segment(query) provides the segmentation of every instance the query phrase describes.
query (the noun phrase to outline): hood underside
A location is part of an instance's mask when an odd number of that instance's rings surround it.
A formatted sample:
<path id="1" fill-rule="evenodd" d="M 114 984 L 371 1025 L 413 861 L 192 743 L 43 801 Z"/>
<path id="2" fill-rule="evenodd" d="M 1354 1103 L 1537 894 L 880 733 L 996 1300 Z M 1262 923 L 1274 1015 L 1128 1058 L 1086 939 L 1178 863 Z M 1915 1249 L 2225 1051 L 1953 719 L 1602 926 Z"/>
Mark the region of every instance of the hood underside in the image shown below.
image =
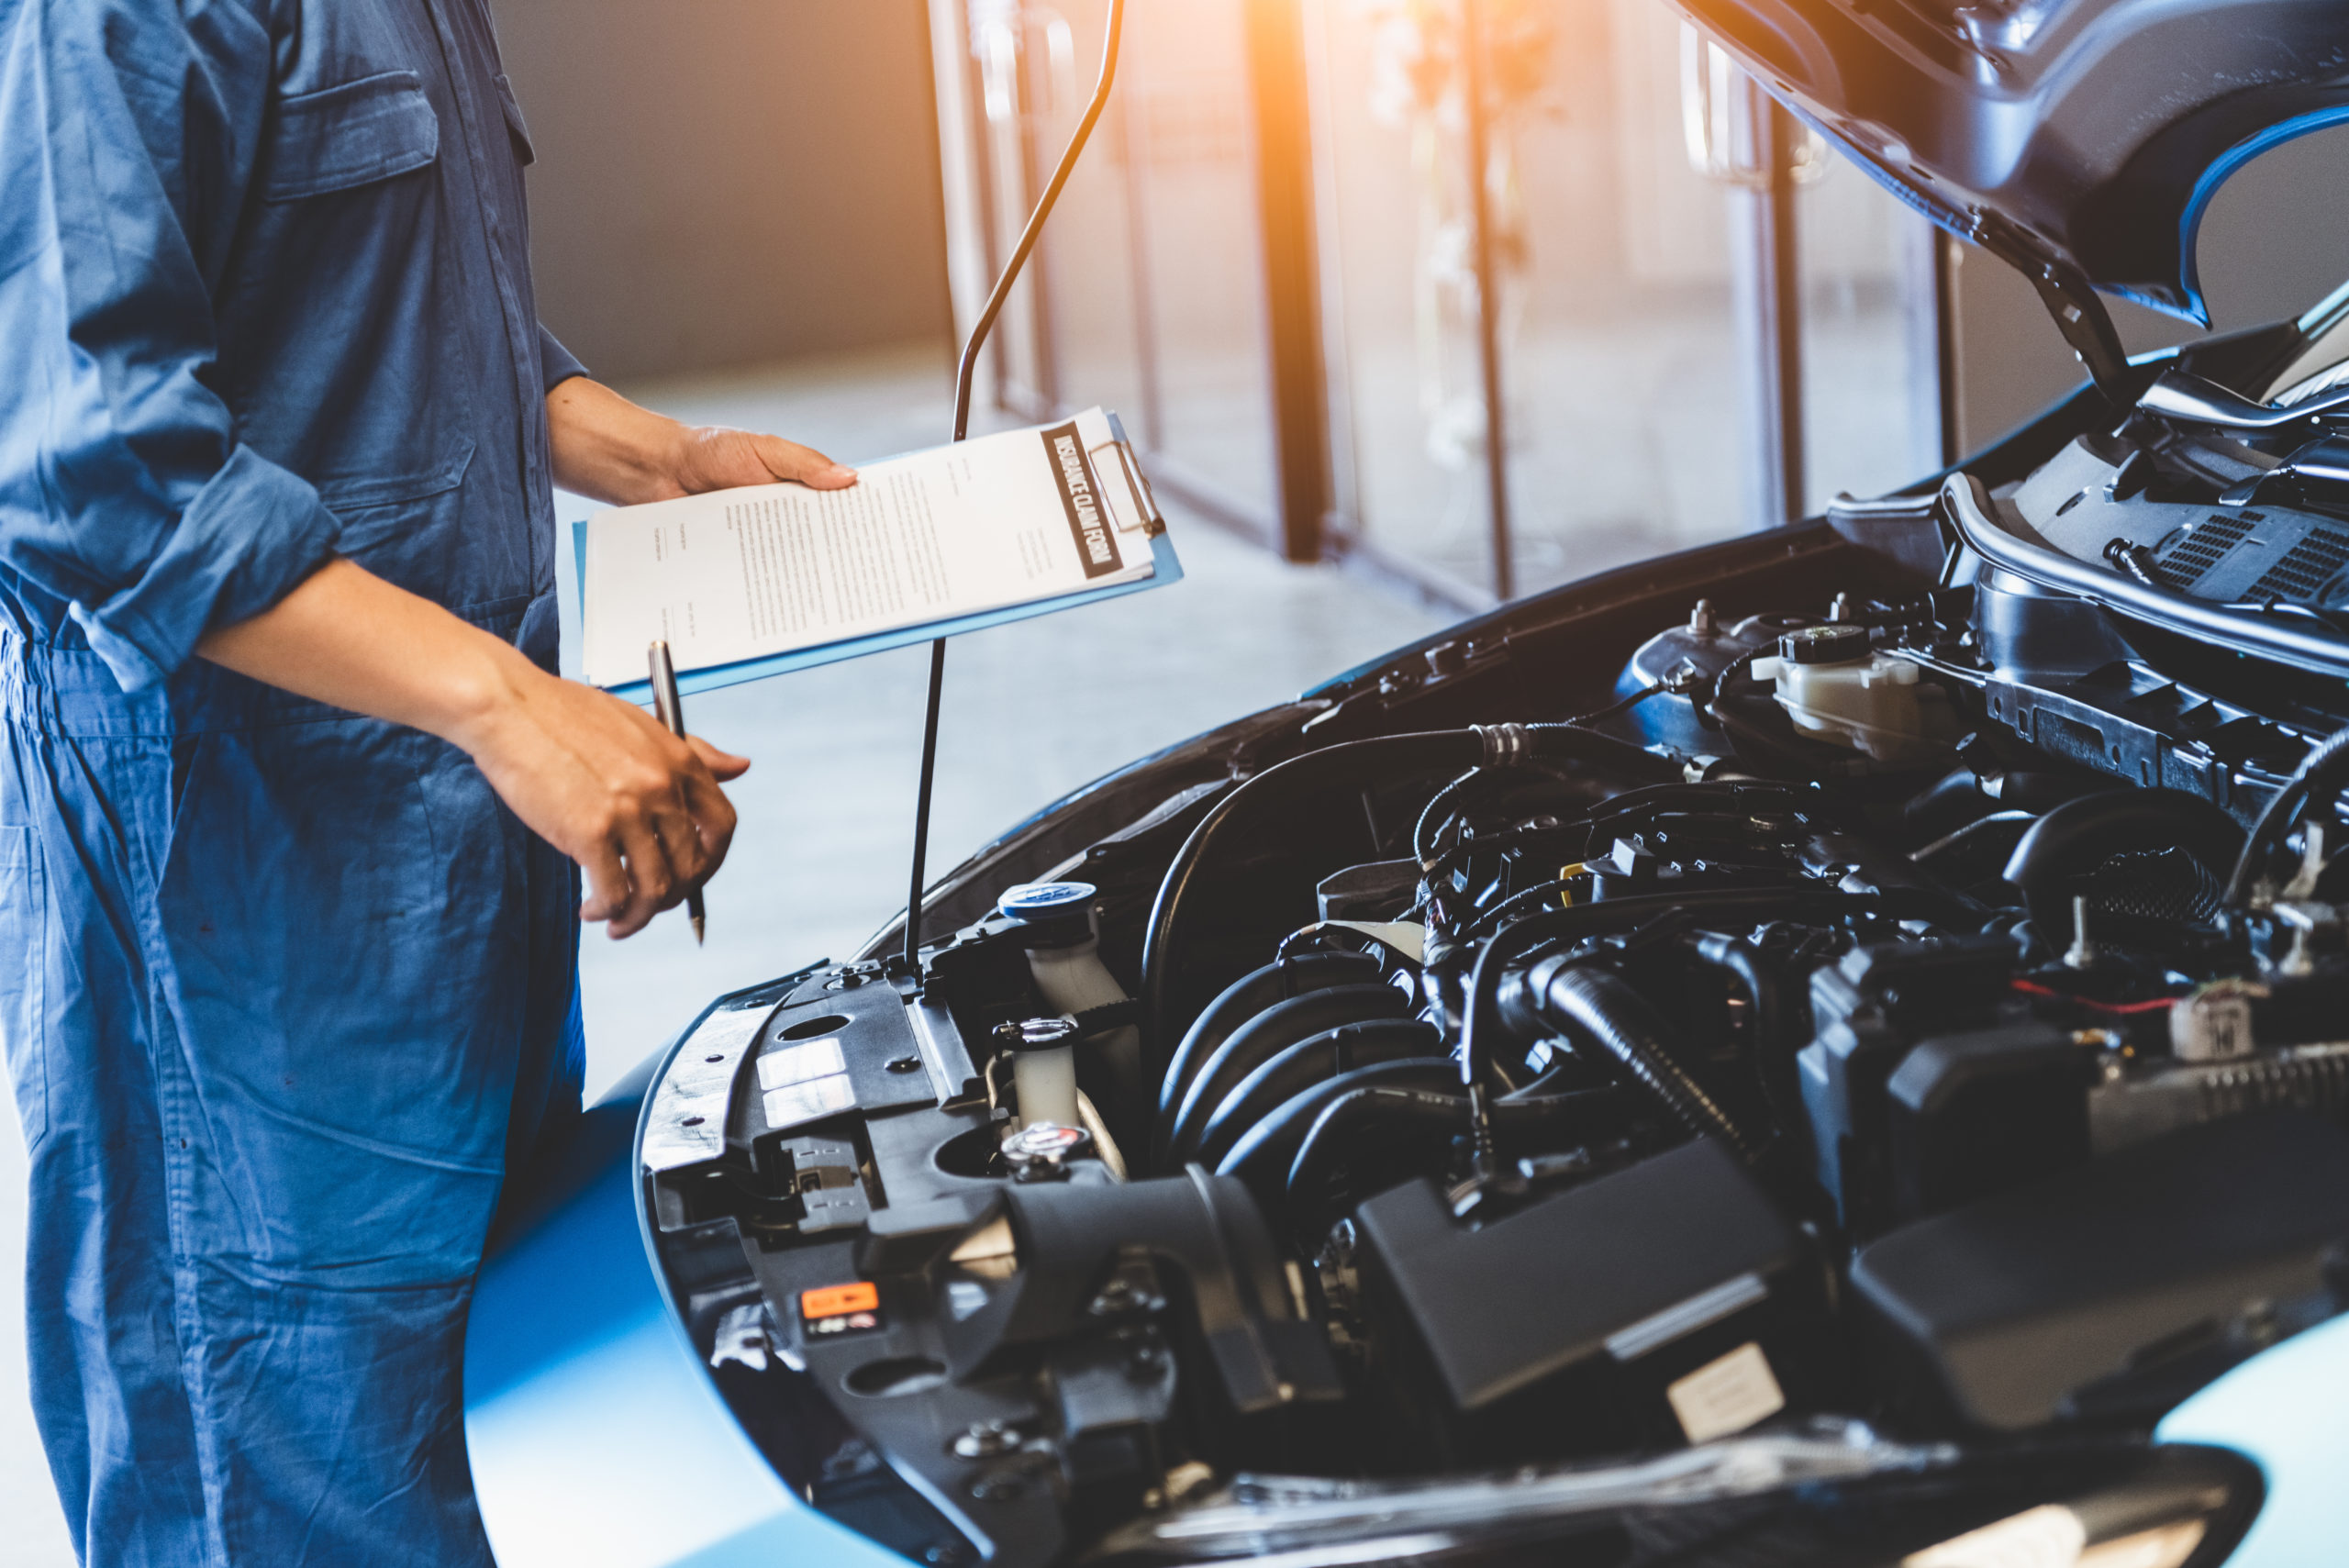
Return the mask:
<path id="1" fill-rule="evenodd" d="M 2207 325 L 2194 260 L 2194 235 L 2210 198 L 2228 176 L 2263 150 L 2349 117 L 2349 4 L 2340 0 L 1995 0 L 1969 6 L 1942 0 L 1673 0 L 1701 28 L 1739 57 L 1768 89 L 1927 216 L 2043 281 L 2084 284 Z"/>

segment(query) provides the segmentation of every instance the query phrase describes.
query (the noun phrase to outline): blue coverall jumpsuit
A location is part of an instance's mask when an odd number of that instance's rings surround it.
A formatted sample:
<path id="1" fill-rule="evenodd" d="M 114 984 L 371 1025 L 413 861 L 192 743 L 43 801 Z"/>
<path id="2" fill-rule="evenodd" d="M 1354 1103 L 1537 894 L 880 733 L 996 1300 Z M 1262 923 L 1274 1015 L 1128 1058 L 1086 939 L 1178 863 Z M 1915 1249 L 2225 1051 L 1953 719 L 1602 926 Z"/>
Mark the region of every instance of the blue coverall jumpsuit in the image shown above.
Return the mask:
<path id="1" fill-rule="evenodd" d="M 338 553 L 552 661 L 555 553 L 543 394 L 578 366 L 536 325 L 520 172 L 531 156 L 482 0 L 0 0 L 0 1030 L 31 1157 L 28 1321 L 36 1414 L 78 1549 L 95 1565 L 461 1565 L 489 1562 L 470 1491 L 457 1376 L 467 1293 L 507 1170 L 578 1106 L 575 873 L 503 807 L 468 759 L 443 742 L 255 684 L 194 657 L 204 632 L 261 612 Z"/>

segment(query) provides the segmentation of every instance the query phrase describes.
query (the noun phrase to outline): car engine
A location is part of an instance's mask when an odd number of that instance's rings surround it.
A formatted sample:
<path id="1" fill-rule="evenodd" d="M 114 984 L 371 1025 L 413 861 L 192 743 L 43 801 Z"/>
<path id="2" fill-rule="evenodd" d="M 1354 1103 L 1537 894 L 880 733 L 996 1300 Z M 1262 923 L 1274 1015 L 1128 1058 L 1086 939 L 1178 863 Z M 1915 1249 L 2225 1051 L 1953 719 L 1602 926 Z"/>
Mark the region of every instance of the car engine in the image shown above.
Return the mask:
<path id="1" fill-rule="evenodd" d="M 728 1403 L 778 1471 L 818 1509 L 918 1562 L 1203 1561 L 1355 1540 L 1370 1562 L 1458 1547 L 1460 1528 L 1544 1543 L 1542 1562 L 1817 1562 L 1822 1540 L 1778 1518 L 1758 1538 L 1737 1499 L 1768 1486 L 1884 1509 L 1933 1540 L 1938 1475 L 2013 1494 L 2097 1465 L 2231 1365 L 2341 1308 L 2349 1225 L 2349 935 L 2337 799 L 2349 776 L 2340 677 L 2051 587 L 1998 555 L 2014 541 L 2162 600 L 2328 638 L 2349 539 L 2318 444 L 2185 419 L 2173 407 L 2030 455 L 2022 479 L 1842 506 L 1822 524 L 1614 573 L 1481 636 L 1475 627 L 1129 770 L 991 848 L 933 894 L 918 964 L 873 952 L 720 1001 L 687 1035 L 653 1087 L 640 1146 L 648 1212 L 670 1288 Z M 2102 1529 L 2143 1531 L 2194 1479 L 2138 1470 Z M 1665 1530 L 1615 1506 L 1660 1488 L 1691 1505 Z"/>

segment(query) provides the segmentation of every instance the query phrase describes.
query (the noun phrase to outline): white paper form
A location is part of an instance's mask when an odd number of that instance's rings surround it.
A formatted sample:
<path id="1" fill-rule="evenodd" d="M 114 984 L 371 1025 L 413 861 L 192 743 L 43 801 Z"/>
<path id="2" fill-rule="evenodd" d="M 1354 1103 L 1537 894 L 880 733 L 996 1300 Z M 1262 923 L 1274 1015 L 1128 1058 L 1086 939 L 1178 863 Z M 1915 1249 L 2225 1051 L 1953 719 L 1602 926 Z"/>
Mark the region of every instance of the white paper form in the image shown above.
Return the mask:
<path id="1" fill-rule="evenodd" d="M 585 539 L 583 665 L 588 681 L 607 687 L 642 680 L 650 641 L 665 639 L 680 671 L 715 667 L 1152 576 L 1153 565 L 1144 518 L 1100 408 L 1057 424 L 1006 432 L 864 466 L 855 487 L 824 493 L 788 484 L 748 487 L 605 512 L 589 520 Z"/>

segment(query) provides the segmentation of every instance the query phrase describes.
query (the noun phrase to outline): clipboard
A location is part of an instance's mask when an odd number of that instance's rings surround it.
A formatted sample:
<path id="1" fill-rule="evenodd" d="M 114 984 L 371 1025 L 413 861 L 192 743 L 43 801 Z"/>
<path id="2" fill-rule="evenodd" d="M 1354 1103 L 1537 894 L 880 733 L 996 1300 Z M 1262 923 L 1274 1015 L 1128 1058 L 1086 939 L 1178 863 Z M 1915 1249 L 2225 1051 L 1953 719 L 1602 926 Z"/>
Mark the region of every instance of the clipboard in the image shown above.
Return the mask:
<path id="1" fill-rule="evenodd" d="M 1084 588 L 1035 600 L 908 626 L 780 653 L 677 673 L 681 695 L 705 692 L 1029 619 L 1180 583 L 1185 575 L 1154 497 L 1115 413 L 1109 415 L 1115 447 L 1132 489 L 1147 509 L 1146 529 L 1151 541 L 1153 571 L 1147 579 L 1095 588 Z M 585 599 L 586 518 L 573 522 L 574 571 L 583 606 Z M 630 702 L 648 704 L 653 699 L 649 677 L 602 689 Z"/>

